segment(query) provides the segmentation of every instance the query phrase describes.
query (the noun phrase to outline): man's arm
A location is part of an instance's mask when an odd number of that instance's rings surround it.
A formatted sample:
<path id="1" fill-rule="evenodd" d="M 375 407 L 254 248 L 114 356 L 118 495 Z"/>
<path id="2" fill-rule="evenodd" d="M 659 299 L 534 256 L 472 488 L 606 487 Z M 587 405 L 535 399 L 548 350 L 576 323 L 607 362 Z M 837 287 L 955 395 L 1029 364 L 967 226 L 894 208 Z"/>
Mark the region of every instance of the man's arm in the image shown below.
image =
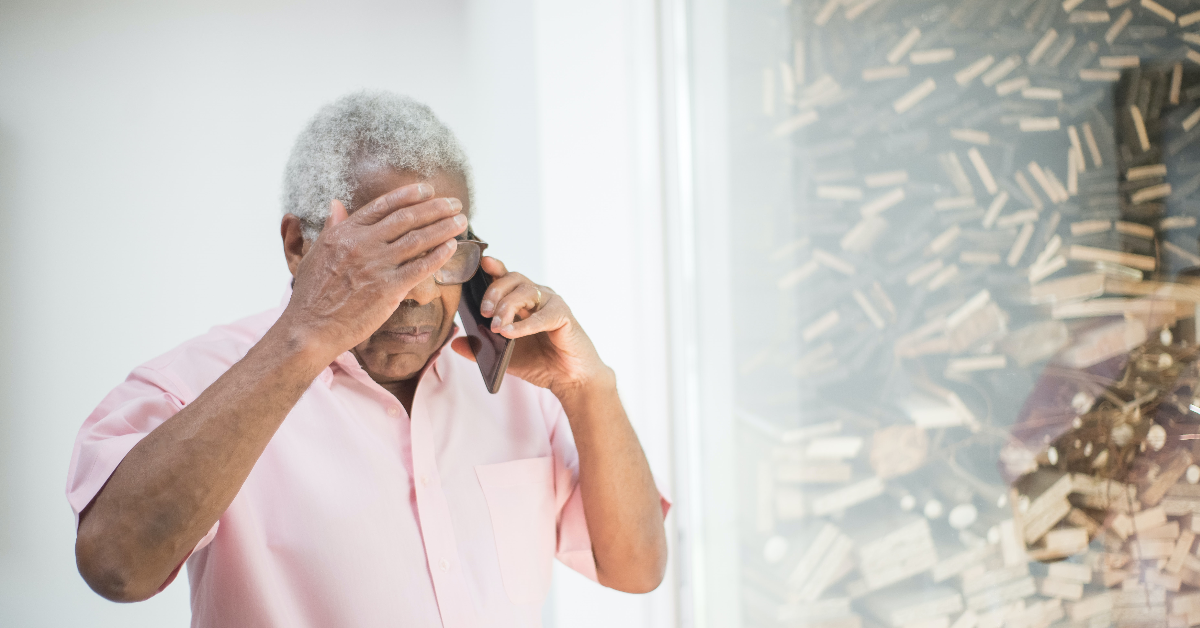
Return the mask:
<path id="1" fill-rule="evenodd" d="M 195 400 L 151 432 L 128 453 L 101 490 L 81 515 L 76 545 L 77 568 L 92 589 L 110 601 L 139 601 L 151 597 L 228 507 L 276 429 L 311 382 L 329 362 L 282 326 L 275 326 L 239 361 Z"/>
<path id="2" fill-rule="evenodd" d="M 563 300 L 549 288 L 536 285 L 519 273 L 510 273 L 498 259 L 484 257 L 482 268 L 495 278 L 482 300 L 482 315 L 493 317 L 493 330 L 508 338 L 519 338 L 507 371 L 530 383 L 550 390 L 560 401 L 569 420 L 579 456 L 579 485 L 600 584 L 625 592 L 640 593 L 656 589 L 666 573 L 667 546 L 661 502 L 648 463 L 617 394 L 615 375 L 605 364 Z M 466 358 L 475 359 L 466 338 L 455 339 L 451 347 Z"/>
<path id="3" fill-rule="evenodd" d="M 349 216 L 337 200 L 325 230 L 309 249 L 300 239 L 298 218 L 287 216 L 282 227 L 286 249 L 307 250 L 290 264 L 295 279 L 293 297 L 281 317 L 253 348 L 191 403 L 156 428 L 132 448 L 91 503 L 81 512 L 76 547 L 77 565 L 82 576 L 97 593 L 113 601 L 137 601 L 151 597 L 227 509 L 278 427 L 316 376 L 338 355 L 361 342 L 383 324 L 412 288 L 447 261 L 453 251 L 453 237 L 466 229 L 458 199 L 430 199 L 434 191 L 425 183 L 396 189 Z"/>
<path id="4" fill-rule="evenodd" d="M 646 458 L 617 393 L 615 377 L 609 368 L 598 380 L 570 389 L 555 391 L 569 420 L 579 456 L 579 484 L 599 582 L 608 587 L 630 593 L 644 593 L 656 589 L 664 577 L 667 559 L 667 544 L 660 496 Z"/>

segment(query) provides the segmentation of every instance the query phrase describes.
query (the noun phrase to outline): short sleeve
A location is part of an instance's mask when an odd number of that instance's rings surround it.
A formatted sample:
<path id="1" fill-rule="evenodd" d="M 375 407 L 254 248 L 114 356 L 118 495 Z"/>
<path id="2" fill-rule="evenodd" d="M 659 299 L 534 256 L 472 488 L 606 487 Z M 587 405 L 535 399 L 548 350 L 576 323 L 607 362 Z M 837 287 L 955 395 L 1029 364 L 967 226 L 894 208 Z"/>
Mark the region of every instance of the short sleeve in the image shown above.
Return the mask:
<path id="1" fill-rule="evenodd" d="M 80 512 L 89 505 L 130 450 L 144 437 L 184 407 L 186 398 L 191 396 L 189 391 L 183 389 L 183 385 L 163 374 L 147 367 L 139 367 L 133 371 L 125 381 L 110 392 L 86 420 L 77 435 L 68 472 L 66 494 L 78 527 Z M 194 549 L 199 549 L 212 540 L 217 529 L 216 524 Z"/>
<path id="2" fill-rule="evenodd" d="M 546 404 L 555 468 L 555 495 L 558 512 L 556 557 L 560 562 L 590 579 L 599 582 L 579 485 L 578 454 L 568 420 L 560 404 L 551 396 Z M 660 503 L 665 518 L 672 504 L 659 489 Z"/>

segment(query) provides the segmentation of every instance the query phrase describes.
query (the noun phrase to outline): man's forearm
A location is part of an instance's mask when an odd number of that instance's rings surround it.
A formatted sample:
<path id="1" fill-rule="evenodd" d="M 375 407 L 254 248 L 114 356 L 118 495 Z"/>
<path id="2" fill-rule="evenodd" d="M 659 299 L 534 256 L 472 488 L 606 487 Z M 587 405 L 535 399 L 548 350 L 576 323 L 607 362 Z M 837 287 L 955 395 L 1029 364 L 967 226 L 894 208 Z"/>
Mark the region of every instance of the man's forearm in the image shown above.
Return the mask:
<path id="1" fill-rule="evenodd" d="M 291 334 L 287 326 L 278 322 L 249 353 L 204 391 L 198 398 L 150 433 L 131 450 L 81 516 L 76 548 L 79 571 L 94 590 L 113 601 L 135 601 L 151 597 L 229 506 L 275 431 L 312 381 L 329 362 L 328 357 L 310 349 L 304 339 Z"/>
<path id="2" fill-rule="evenodd" d="M 600 582 L 606 586 L 628 592 L 647 592 L 657 587 L 665 573 L 667 549 L 660 498 L 646 458 L 620 401 L 612 373 L 609 369 L 602 380 L 558 395 L 570 422 L 579 455 L 579 478 L 585 514 Z"/>

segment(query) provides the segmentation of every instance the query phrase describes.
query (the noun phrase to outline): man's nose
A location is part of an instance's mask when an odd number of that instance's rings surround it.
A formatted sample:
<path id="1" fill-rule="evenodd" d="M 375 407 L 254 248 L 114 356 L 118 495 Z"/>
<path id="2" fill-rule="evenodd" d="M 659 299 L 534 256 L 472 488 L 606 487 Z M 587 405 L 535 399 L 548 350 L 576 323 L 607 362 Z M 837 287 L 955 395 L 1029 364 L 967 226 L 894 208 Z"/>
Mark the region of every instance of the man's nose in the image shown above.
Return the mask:
<path id="1" fill-rule="evenodd" d="M 424 306 L 437 298 L 440 294 L 439 286 L 435 283 L 432 277 L 427 277 L 410 291 L 405 297 L 405 300 L 415 301 L 419 305 Z"/>

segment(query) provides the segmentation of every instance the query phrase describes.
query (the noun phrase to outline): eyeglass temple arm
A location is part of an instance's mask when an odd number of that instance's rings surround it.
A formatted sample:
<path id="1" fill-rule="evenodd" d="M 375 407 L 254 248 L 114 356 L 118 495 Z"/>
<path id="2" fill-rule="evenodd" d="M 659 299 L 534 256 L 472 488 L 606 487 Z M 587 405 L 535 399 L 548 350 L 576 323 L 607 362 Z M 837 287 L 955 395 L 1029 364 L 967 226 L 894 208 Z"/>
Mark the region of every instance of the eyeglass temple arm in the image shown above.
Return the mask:
<path id="1" fill-rule="evenodd" d="M 473 241 L 479 244 L 479 246 L 481 253 L 488 248 L 488 243 L 480 239 L 473 231 L 469 225 L 468 229 L 464 235 L 466 240 Z"/>

